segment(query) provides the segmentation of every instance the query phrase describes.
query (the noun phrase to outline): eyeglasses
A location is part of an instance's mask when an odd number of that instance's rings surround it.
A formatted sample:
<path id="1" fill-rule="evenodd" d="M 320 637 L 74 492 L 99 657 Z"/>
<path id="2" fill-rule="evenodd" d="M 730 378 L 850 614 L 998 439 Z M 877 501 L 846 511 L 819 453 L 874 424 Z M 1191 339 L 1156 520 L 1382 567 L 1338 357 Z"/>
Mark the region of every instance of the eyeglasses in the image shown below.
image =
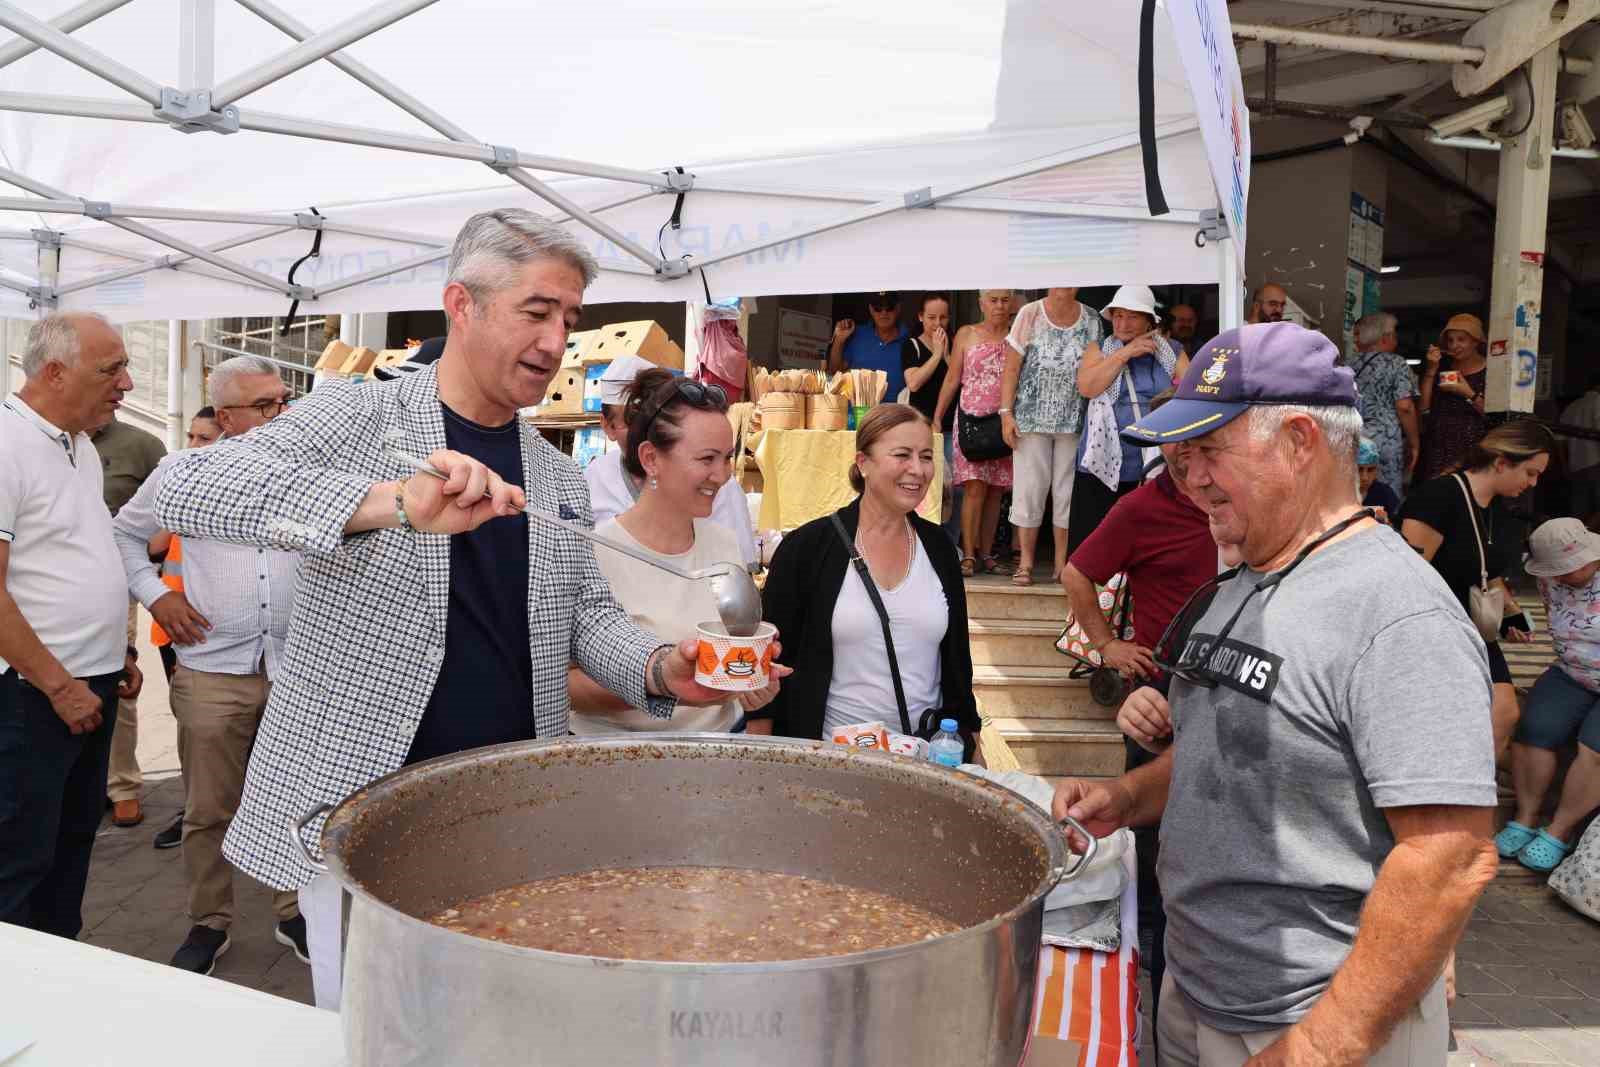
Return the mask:
<path id="1" fill-rule="evenodd" d="M 1266 576 L 1259 584 L 1249 590 L 1215 637 L 1202 642 L 1190 642 L 1191 630 L 1209 608 L 1221 585 L 1237 576 L 1245 568 L 1242 564 L 1216 575 L 1192 594 L 1165 629 L 1154 650 L 1153 657 L 1157 667 L 1168 674 L 1202 688 L 1215 688 L 1218 683 L 1212 676 L 1202 672 L 1214 649 L 1223 645 L 1248 604 L 1256 594 L 1276 587 L 1315 550 L 1356 523 L 1377 516 L 1373 508 L 1363 508 L 1326 530 L 1308 544 L 1283 568 Z"/>
<path id="2" fill-rule="evenodd" d="M 224 410 L 236 410 L 253 409 L 262 419 L 271 418 L 280 413 L 288 407 L 290 402 L 287 398 L 270 398 L 259 400 L 248 404 L 220 405 Z"/>
<path id="3" fill-rule="evenodd" d="M 642 423 L 640 435 L 642 441 L 648 438 L 649 430 L 662 411 L 677 399 L 681 399 L 692 406 L 701 409 L 725 409 L 728 401 L 726 393 L 719 385 L 703 383 L 689 379 L 677 379 L 674 383 L 675 388 L 656 402 Z"/>

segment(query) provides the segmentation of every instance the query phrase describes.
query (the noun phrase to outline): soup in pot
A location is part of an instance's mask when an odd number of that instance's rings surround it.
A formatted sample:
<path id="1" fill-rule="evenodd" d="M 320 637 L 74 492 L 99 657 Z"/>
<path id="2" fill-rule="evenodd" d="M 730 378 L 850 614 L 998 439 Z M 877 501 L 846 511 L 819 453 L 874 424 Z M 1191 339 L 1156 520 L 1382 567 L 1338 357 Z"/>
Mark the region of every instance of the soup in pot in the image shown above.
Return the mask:
<path id="1" fill-rule="evenodd" d="M 956 932 L 959 924 L 891 895 L 802 876 L 736 868 L 659 867 L 597 870 L 525 883 L 458 903 L 429 918 L 436 925 L 475 936 L 541 950 L 620 959 L 695 962 L 763 962 L 835 956 L 907 944 Z"/>

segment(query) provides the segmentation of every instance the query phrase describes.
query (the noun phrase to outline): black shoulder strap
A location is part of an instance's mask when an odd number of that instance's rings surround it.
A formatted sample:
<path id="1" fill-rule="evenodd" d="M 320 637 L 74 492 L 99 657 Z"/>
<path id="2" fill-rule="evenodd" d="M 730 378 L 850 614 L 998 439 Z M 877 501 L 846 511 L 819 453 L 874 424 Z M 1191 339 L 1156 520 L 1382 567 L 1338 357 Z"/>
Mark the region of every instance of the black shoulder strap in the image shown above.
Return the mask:
<path id="1" fill-rule="evenodd" d="M 856 550 L 853 542 L 838 515 L 834 513 L 829 517 L 849 556 L 851 564 L 857 571 L 879 618 L 889 662 L 903 733 L 910 736 L 914 733 L 910 722 L 887 611 L 865 561 Z"/>

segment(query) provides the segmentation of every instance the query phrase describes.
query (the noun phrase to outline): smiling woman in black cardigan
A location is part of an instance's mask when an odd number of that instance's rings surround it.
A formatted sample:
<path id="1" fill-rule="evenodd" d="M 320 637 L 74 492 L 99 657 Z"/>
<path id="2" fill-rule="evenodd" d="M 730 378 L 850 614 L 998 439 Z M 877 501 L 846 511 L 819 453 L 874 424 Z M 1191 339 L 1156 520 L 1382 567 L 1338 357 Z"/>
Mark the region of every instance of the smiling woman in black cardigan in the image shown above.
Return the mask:
<path id="1" fill-rule="evenodd" d="M 973 694 L 965 592 L 957 552 L 943 530 L 915 513 L 934 477 L 932 429 L 924 416 L 908 406 L 887 403 L 871 410 L 857 430 L 858 453 L 849 477 L 859 499 L 836 513 L 855 549 L 865 560 L 888 611 L 913 733 L 925 711 L 932 709 L 957 720 L 966 739 L 975 739 L 980 723 Z M 773 703 L 761 711 L 773 717 L 775 735 L 819 739 L 839 724 L 880 719 L 894 732 L 904 732 L 879 618 L 831 516 L 824 516 L 789 533 L 777 548 L 764 589 L 764 616 L 784 635 L 783 662 L 794 669 Z"/>

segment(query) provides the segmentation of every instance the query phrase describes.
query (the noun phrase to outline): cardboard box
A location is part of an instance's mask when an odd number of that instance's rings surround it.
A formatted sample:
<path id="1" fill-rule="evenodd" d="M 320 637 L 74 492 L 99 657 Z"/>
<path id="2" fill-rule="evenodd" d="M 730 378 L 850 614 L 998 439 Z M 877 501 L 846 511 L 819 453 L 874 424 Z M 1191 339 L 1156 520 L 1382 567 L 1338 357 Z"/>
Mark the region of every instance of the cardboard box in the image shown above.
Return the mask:
<path id="1" fill-rule="evenodd" d="M 418 349 L 386 349 L 379 352 L 368 373 L 375 371 L 380 368 L 386 367 L 406 361 Z"/>
<path id="2" fill-rule="evenodd" d="M 538 409 L 539 415 L 578 415 L 583 411 L 585 373 L 583 368 L 564 368 L 558 370 L 548 387 L 544 402 Z"/>
<path id="3" fill-rule="evenodd" d="M 680 370 L 684 368 L 684 354 L 681 348 L 668 337 L 665 331 L 658 323 L 648 320 L 611 324 L 594 331 L 596 335 L 581 358 L 584 364 L 609 362 L 624 355 L 634 355 L 663 367 Z"/>
<path id="4" fill-rule="evenodd" d="M 575 432 L 571 454 L 581 469 L 586 467 L 595 459 L 607 452 L 615 450 L 617 446 L 607 438 L 602 427 L 582 427 Z"/>
<path id="5" fill-rule="evenodd" d="M 364 377 L 369 374 L 378 357 L 378 352 L 374 350 L 363 346 L 352 350 L 341 368 L 341 373 L 348 377 Z"/>
<path id="6" fill-rule="evenodd" d="M 584 365 L 586 354 L 597 338 L 599 331 L 594 330 L 569 333 L 562 363 L 563 367 L 572 367 Z"/>
<path id="7" fill-rule="evenodd" d="M 597 364 L 591 364 L 583 368 L 584 376 L 583 400 L 582 411 L 598 413 L 602 411 L 601 376 L 610 368 L 610 362 Z"/>
<path id="8" fill-rule="evenodd" d="M 335 339 L 328 344 L 318 361 L 313 368 L 314 373 L 324 373 L 341 374 L 343 366 L 354 350 L 348 345 L 339 340 Z"/>

